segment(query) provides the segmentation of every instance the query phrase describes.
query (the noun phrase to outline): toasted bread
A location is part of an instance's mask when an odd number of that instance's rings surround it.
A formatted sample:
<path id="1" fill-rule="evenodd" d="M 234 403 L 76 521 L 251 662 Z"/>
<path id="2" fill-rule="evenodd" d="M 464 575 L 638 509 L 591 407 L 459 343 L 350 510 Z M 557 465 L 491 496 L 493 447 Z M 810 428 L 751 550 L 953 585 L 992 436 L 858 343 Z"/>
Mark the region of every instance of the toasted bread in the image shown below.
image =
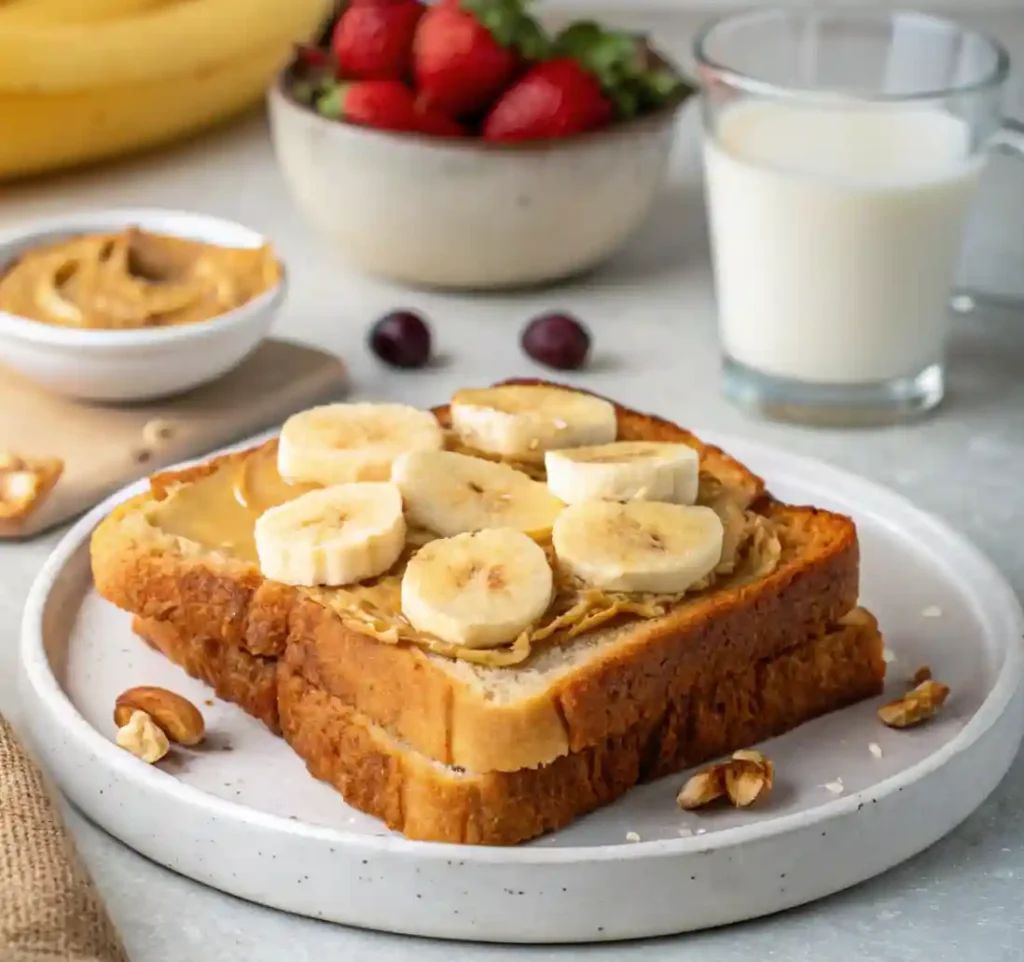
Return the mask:
<path id="1" fill-rule="evenodd" d="M 467 844 L 512 845 L 566 825 L 579 816 L 615 800 L 639 782 L 660 778 L 792 729 L 816 717 L 881 692 L 885 671 L 882 640 L 875 618 L 858 607 L 820 637 L 793 645 L 769 660 L 750 664 L 738 673 L 716 678 L 705 676 L 686 698 L 672 703 L 665 712 L 587 748 L 562 756 L 546 766 L 519 771 L 479 773 L 441 764 L 421 754 L 323 688 L 285 660 L 279 663 L 275 684 L 270 661 L 237 648 L 229 661 L 217 658 L 209 640 L 189 638 L 169 624 L 136 618 L 133 626 L 140 635 L 194 675 L 208 681 L 221 695 L 264 717 L 276 687 L 275 728 L 278 709 L 284 736 L 316 777 L 334 785 L 348 803 L 382 820 L 411 839 Z"/>
<path id="2" fill-rule="evenodd" d="M 763 481 L 733 459 L 668 421 L 619 407 L 617 411 L 620 439 L 669 440 L 689 444 L 701 453 L 701 470 L 733 493 L 739 503 L 769 518 L 783 548 L 779 563 L 769 575 L 749 583 L 727 578 L 651 620 L 628 620 L 556 646 L 543 647 L 515 668 L 493 668 L 450 659 L 409 644 L 388 644 L 352 627 L 318 594 L 263 580 L 256 565 L 164 531 L 149 522 L 152 506 L 221 470 L 233 470 L 245 455 L 229 455 L 192 469 L 153 477 L 150 492 L 121 505 L 97 528 L 92 545 L 93 572 L 99 591 L 116 604 L 143 617 L 159 619 L 182 634 L 219 642 L 261 657 L 283 656 L 287 671 L 333 695 L 431 761 L 480 773 L 507 772 L 546 765 L 558 758 L 594 746 L 665 716 L 666 710 L 717 679 L 775 659 L 797 640 L 822 636 L 857 604 L 859 547 L 853 522 L 834 513 L 781 505 L 766 494 Z M 446 424 L 447 410 L 434 412 Z"/>
<path id="3" fill-rule="evenodd" d="M 279 721 L 277 691 L 277 659 L 253 655 L 245 650 L 208 637 L 184 635 L 171 624 L 165 621 L 135 617 L 132 624 L 133 631 L 151 647 L 185 670 L 190 676 L 207 683 L 222 700 L 236 704 L 249 714 L 261 721 L 275 734 L 281 734 Z"/>

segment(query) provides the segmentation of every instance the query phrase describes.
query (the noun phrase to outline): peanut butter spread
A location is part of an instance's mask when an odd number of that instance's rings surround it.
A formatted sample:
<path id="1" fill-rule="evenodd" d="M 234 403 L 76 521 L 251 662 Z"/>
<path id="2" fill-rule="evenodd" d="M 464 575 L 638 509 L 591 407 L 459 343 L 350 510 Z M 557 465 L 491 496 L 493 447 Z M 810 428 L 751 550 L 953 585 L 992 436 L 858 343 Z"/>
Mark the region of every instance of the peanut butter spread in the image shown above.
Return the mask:
<path id="1" fill-rule="evenodd" d="M 662 616 L 685 595 L 647 595 L 607 592 L 579 584 L 561 570 L 551 544 L 539 536 L 554 569 L 555 598 L 542 619 L 522 634 L 510 647 L 487 649 L 465 649 L 417 632 L 401 614 L 400 593 L 401 577 L 409 557 L 433 536 L 424 531 L 410 531 L 405 554 L 389 572 L 370 581 L 344 587 L 303 589 L 311 597 L 336 613 L 346 625 L 391 644 L 410 643 L 441 655 L 494 667 L 514 666 L 527 660 L 534 645 L 572 639 L 623 617 L 653 618 Z M 264 510 L 298 496 L 311 488 L 284 482 L 276 468 L 277 443 L 271 443 L 237 458 L 225 460 L 205 477 L 173 487 L 149 509 L 149 521 L 164 532 L 256 564 L 254 522 Z M 706 590 L 727 578 L 734 585 L 759 579 L 778 567 L 782 550 L 780 539 L 766 518 L 749 510 L 743 498 L 711 476 L 702 473 L 698 501 L 712 508 L 721 517 L 725 532 L 722 557 L 715 571 L 684 593 L 690 595 Z"/>
<path id="2" fill-rule="evenodd" d="M 0 277 L 0 310 L 39 322 L 83 329 L 133 329 L 187 324 L 208 320 L 244 305 L 279 283 L 282 268 L 269 248 L 231 248 L 130 228 L 120 232 L 79 236 L 31 249 L 9 264 Z"/>

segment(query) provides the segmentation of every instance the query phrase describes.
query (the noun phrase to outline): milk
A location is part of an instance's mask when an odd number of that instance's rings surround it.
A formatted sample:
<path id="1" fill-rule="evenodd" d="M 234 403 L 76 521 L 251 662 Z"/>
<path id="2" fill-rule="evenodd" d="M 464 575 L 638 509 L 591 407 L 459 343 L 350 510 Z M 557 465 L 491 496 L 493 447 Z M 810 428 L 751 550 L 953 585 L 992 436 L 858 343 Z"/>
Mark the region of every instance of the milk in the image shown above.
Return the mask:
<path id="1" fill-rule="evenodd" d="M 816 383 L 853 384 L 913 376 L 942 359 L 947 330 L 947 304 L 969 202 L 976 184 L 981 161 L 971 156 L 969 127 L 959 118 L 929 107 L 796 106 L 775 102 L 745 101 L 723 111 L 715 138 L 706 137 L 705 165 L 721 337 L 725 352 L 734 360 L 766 374 Z"/>

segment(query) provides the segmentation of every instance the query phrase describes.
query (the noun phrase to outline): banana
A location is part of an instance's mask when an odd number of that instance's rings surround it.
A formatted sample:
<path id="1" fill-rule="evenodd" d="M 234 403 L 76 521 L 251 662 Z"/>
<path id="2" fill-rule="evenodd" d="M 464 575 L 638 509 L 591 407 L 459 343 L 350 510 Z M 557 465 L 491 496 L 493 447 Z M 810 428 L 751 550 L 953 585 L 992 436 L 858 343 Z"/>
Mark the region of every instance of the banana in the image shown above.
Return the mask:
<path id="1" fill-rule="evenodd" d="M 381 575 L 394 565 L 405 547 L 406 531 L 401 495 L 396 486 L 386 482 L 365 482 L 339 485 L 309 492 L 263 513 L 255 523 L 255 540 L 261 572 L 267 578 L 287 584 L 307 586 L 335 586 L 351 584 Z"/>
<path id="2" fill-rule="evenodd" d="M 225 62 L 206 73 L 144 84 L 116 86 L 101 90 L 49 95 L 17 95 L 0 93 L 0 128 L 9 134 L 0 140 L 0 178 L 12 178 L 70 167 L 166 143 L 211 126 L 239 113 L 262 100 L 268 80 L 289 56 L 290 44 L 279 43 L 252 51 L 237 60 Z"/>
<path id="3" fill-rule="evenodd" d="M 555 496 L 569 504 L 593 500 L 623 501 L 640 500 L 693 504 L 697 497 L 699 482 L 699 457 L 697 451 L 687 445 L 644 441 L 623 441 L 610 444 L 546 452 L 545 463 L 548 487 Z"/>
<path id="4" fill-rule="evenodd" d="M 88 23 L 114 19 L 136 14 L 175 2 L 180 0 L 9 0 L 0 7 L 0 30 L 18 24 L 34 25 L 70 23 Z"/>
<path id="5" fill-rule="evenodd" d="M 414 451 L 402 455 L 393 462 L 392 479 L 401 490 L 407 516 L 412 524 L 445 537 L 490 528 L 509 528 L 536 535 L 547 534 L 565 505 L 549 492 L 546 486 L 505 464 L 447 451 Z"/>
<path id="6" fill-rule="evenodd" d="M 0 179 L 12 179 L 89 163 L 177 140 L 230 118 L 261 101 L 274 75 L 288 61 L 299 24 L 304 37 L 316 32 L 327 0 L 292 0 L 288 3 L 256 3 L 252 12 L 265 18 L 262 30 L 251 34 L 246 0 L 233 0 L 237 12 L 234 20 L 217 11 L 227 6 L 226 0 L 162 0 L 155 9 L 108 22 L 75 24 L 71 21 L 113 16 L 116 7 L 141 9 L 154 3 L 139 0 L 21 0 L 13 5 L 0 6 L 0 49 L 18 43 L 14 38 L 29 30 L 37 47 L 59 46 L 66 82 L 50 83 L 57 75 L 5 55 L 0 58 L 0 76 L 7 75 L 0 88 Z M 170 43 L 167 22 L 187 17 L 190 30 L 199 30 L 205 20 L 206 39 L 215 45 L 205 66 L 195 60 L 196 47 Z M 117 57 L 94 56 L 93 42 L 116 27 L 123 52 Z M 48 23 L 62 6 L 70 8 L 76 4 L 83 10 L 63 23 Z M 149 79 L 125 73 L 119 63 L 127 59 Z M 17 21 L 34 13 L 43 18 L 24 28 Z M 69 31 L 76 39 L 66 43 Z"/>
<path id="7" fill-rule="evenodd" d="M 553 543 L 560 564 L 571 574 L 591 586 L 612 591 L 676 594 L 686 591 L 713 571 L 722 556 L 724 531 L 722 522 L 713 509 L 648 501 L 631 501 L 624 504 L 606 501 L 588 501 L 566 507 L 554 524 Z"/>
<path id="8" fill-rule="evenodd" d="M 285 422 L 280 435 L 278 451 L 278 471 L 284 479 L 292 482 L 328 485 L 359 481 L 387 481 L 391 475 L 393 460 L 404 451 L 439 451 L 444 445 L 443 431 L 431 413 L 400 404 L 342 403 L 313 408 L 294 415 Z"/>
<path id="9" fill-rule="evenodd" d="M 401 605 L 403 614 L 416 629 L 451 643 L 470 648 L 490 648 L 510 642 L 543 615 L 552 600 L 553 575 L 543 549 L 523 533 L 508 528 L 495 528 L 431 542 L 420 550 L 409 562 L 401 582 Z"/>
<path id="10" fill-rule="evenodd" d="M 479 451 L 526 462 L 542 462 L 546 451 L 588 445 L 602 444 L 614 440 L 618 431 L 615 407 L 608 401 L 583 393 L 544 385 L 501 385 L 493 388 L 460 390 L 451 398 L 450 413 L 452 427 L 466 445 Z"/>
<path id="11" fill-rule="evenodd" d="M 308 38 L 320 26 L 331 5 L 326 0 L 181 0 L 130 15 L 94 23 L 58 22 L 14 23 L 0 30 L 0 91 L 38 94 L 98 89 L 197 75 L 272 43 L 287 44 Z"/>

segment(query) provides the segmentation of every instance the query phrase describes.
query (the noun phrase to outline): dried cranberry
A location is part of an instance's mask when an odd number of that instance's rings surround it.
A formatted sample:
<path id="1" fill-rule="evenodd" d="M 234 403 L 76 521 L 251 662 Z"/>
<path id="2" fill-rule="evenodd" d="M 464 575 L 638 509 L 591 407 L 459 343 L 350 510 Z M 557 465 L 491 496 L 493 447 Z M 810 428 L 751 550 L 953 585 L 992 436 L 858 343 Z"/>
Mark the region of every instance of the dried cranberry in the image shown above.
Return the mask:
<path id="1" fill-rule="evenodd" d="M 397 311 L 385 315 L 374 324 L 370 332 L 369 343 L 372 350 L 378 357 L 390 366 L 409 369 L 422 367 L 428 363 L 431 355 L 431 332 L 425 321 L 418 315 L 409 311 Z"/>
<path id="2" fill-rule="evenodd" d="M 571 370 L 583 367 L 588 357 L 591 345 L 591 336 L 586 327 L 571 315 L 560 313 L 551 313 L 536 317 L 525 328 L 521 337 L 521 346 L 530 357 L 542 364 L 558 370 Z"/>

